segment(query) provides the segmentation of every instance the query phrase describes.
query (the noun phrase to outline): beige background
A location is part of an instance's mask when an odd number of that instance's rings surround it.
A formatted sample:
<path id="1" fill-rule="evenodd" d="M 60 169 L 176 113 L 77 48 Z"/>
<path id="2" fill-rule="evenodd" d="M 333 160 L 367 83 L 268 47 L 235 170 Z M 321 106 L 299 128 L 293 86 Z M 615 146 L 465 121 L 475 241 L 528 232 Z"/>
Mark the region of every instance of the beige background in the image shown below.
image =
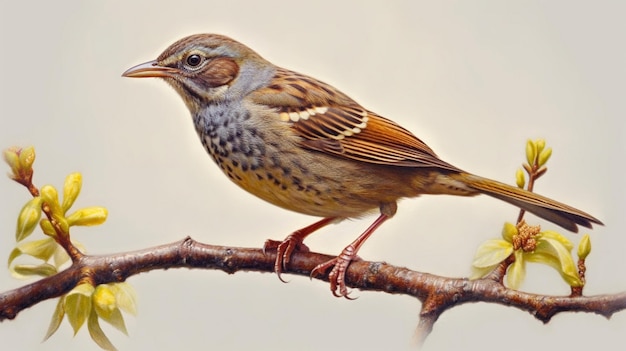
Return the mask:
<path id="1" fill-rule="evenodd" d="M 259 247 L 267 237 L 278 239 L 315 220 L 267 205 L 233 186 L 209 160 L 196 139 L 188 113 L 179 97 L 161 81 L 123 79 L 119 75 L 130 66 L 153 59 L 173 41 L 191 33 L 210 32 L 226 34 L 244 42 L 275 63 L 321 78 L 344 91 L 367 107 L 401 123 L 431 145 L 442 158 L 462 168 L 503 181 L 512 181 L 527 138 L 545 137 L 554 150 L 549 174 L 538 184 L 538 191 L 598 215 L 608 226 L 591 231 L 594 250 L 589 262 L 587 294 L 626 291 L 624 153 L 624 99 L 626 72 L 624 5 L 618 1 L 523 1 L 405 1 L 401 2 L 279 1 L 43 1 L 38 4 L 3 0 L 0 6 L 1 76 L 0 147 L 33 144 L 38 150 L 35 183 L 61 185 L 66 174 L 80 170 L 84 176 L 84 192 L 76 206 L 104 205 L 111 214 L 106 226 L 75 230 L 74 236 L 96 254 L 125 251 L 175 241 L 187 235 L 208 243 Z M 407 297 L 355 291 L 356 302 L 333 298 L 324 283 L 293 276 L 286 285 L 270 274 L 172 270 L 151 272 L 129 279 L 140 296 L 140 316 L 128 318 L 129 338 L 111 330 L 110 336 L 119 350 L 169 350 L 173 349 L 262 350 L 396 350 L 409 348 L 420 303 Z M 361 250 L 363 257 L 448 276 L 467 276 L 475 248 L 484 240 L 498 235 L 503 221 L 515 219 L 516 209 L 489 198 L 426 197 L 402 202 L 397 218 L 382 227 Z M 609 320 L 591 314 L 562 314 L 545 326 L 524 312 L 500 306 L 473 303 L 444 313 L 428 341 L 429 350 L 463 349 L 508 350 L 547 349 L 552 346 L 572 350 L 623 348 L 626 311 Z M 7 350 L 97 350 L 84 329 L 73 339 L 67 322 L 48 342 L 41 344 L 55 301 L 48 301 L 21 313 L 15 321 L 0 323 L 0 346 Z M 28 198 L 26 192 L 8 180 L 0 180 L 0 263 L 13 247 L 14 222 L 19 209 Z M 307 241 L 314 250 L 335 254 L 369 224 L 370 218 L 333 226 Z M 532 266 L 524 290 L 564 295 L 569 289 L 551 269 Z M 0 274 L 0 291 L 22 286 L 5 272 Z"/>

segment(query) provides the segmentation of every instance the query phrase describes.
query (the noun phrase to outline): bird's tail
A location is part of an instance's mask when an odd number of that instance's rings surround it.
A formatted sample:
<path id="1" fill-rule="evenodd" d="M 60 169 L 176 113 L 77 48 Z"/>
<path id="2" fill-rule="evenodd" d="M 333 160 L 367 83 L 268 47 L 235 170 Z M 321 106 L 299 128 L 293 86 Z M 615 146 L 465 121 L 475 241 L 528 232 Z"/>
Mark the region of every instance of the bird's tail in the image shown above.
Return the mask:
<path id="1" fill-rule="evenodd" d="M 578 232 L 577 224 L 588 228 L 592 228 L 592 223 L 603 225 L 602 222 L 587 213 L 567 205 L 537 194 L 509 185 L 499 182 L 467 173 L 466 172 L 448 174 L 444 176 L 449 178 L 479 192 L 501 200 L 523 209 L 573 232 Z"/>

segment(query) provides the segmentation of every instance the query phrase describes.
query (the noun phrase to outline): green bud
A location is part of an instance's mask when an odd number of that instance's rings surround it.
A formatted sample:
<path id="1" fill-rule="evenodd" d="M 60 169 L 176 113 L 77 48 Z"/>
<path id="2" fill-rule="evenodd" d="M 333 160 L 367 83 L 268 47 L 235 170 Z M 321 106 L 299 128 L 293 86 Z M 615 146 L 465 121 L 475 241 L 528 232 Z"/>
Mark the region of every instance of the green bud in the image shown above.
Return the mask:
<path id="1" fill-rule="evenodd" d="M 589 254 L 591 250 L 591 246 L 590 237 L 587 233 L 581 239 L 578 247 L 577 254 L 579 258 L 579 259 L 584 260 Z"/>
<path id="2" fill-rule="evenodd" d="M 105 207 L 91 207 L 87 208 L 80 209 L 68 216 L 67 220 L 70 226 L 89 226 L 102 224 L 107 218 L 108 212 Z"/>
<path id="3" fill-rule="evenodd" d="M 97 286 L 93 295 L 93 301 L 95 309 L 99 316 L 105 320 L 109 318 L 114 310 L 117 309 L 115 295 L 107 284 L 103 284 Z"/>
<path id="4" fill-rule="evenodd" d="M 45 234 L 52 237 L 56 237 L 57 234 L 51 223 L 48 219 L 42 219 L 40 222 L 40 227 L 44 233 Z"/>
<path id="5" fill-rule="evenodd" d="M 526 156 L 528 164 L 528 165 L 533 166 L 535 163 L 537 156 L 537 149 L 536 145 L 532 140 L 528 140 L 526 144 Z"/>
<path id="6" fill-rule="evenodd" d="M 98 286 L 93 296 L 93 301 L 96 313 L 101 318 L 125 334 L 127 334 L 127 332 L 124 320 L 119 308 L 117 298 L 115 284 L 104 284 Z"/>
<path id="7" fill-rule="evenodd" d="M 43 200 L 48 206 L 54 220 L 58 225 L 62 233 L 57 233 L 57 234 L 69 235 L 69 227 L 68 220 L 64 216 L 64 214 L 61 205 L 60 205 L 57 191 L 55 187 L 48 185 L 46 185 L 41 188 L 41 196 Z"/>
<path id="8" fill-rule="evenodd" d="M 11 147 L 11 148 L 4 150 L 3 155 L 5 161 L 11 168 L 12 172 L 15 176 L 19 171 L 19 151 L 20 149 L 16 147 Z"/>
<path id="9" fill-rule="evenodd" d="M 79 173 L 72 173 L 66 177 L 63 189 L 63 201 L 61 206 L 63 210 L 63 213 L 66 213 L 73 204 L 78 196 L 80 192 L 82 184 L 82 175 Z"/>
<path id="10" fill-rule="evenodd" d="M 32 166 L 35 160 L 35 152 L 34 147 L 30 146 L 29 147 L 23 148 L 19 154 L 19 159 L 20 169 L 28 171 L 32 170 Z"/>
<path id="11" fill-rule="evenodd" d="M 538 158 L 538 164 L 540 167 L 546 164 L 549 159 L 551 156 L 552 152 L 552 148 L 547 148 L 540 152 Z"/>
<path id="12" fill-rule="evenodd" d="M 523 189 L 525 185 L 525 175 L 522 169 L 521 168 L 516 171 L 516 184 L 519 188 Z"/>
<path id="13" fill-rule="evenodd" d="M 63 215 L 62 210 L 59 201 L 57 189 L 50 185 L 44 185 L 40 191 L 41 196 L 43 200 L 49 207 L 53 215 Z"/>
<path id="14" fill-rule="evenodd" d="M 536 138 L 535 143 L 537 150 L 537 152 L 538 154 L 542 152 L 544 150 L 546 143 L 545 139 L 537 139 Z"/>
<path id="15" fill-rule="evenodd" d="M 41 207 L 42 201 L 41 197 L 34 197 L 24 205 L 18 216 L 16 231 L 16 241 L 18 242 L 26 238 L 32 233 L 40 219 L 42 211 Z"/>

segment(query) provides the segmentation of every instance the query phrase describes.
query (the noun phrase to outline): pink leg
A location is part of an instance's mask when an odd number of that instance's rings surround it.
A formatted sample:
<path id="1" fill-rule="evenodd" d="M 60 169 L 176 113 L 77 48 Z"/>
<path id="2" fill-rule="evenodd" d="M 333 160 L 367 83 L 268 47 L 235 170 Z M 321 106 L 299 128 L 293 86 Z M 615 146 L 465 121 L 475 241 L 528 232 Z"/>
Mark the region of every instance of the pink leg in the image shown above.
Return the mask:
<path id="1" fill-rule="evenodd" d="M 277 241 L 267 240 L 264 246 L 264 251 L 275 248 L 277 253 L 274 268 L 274 270 L 282 282 L 286 282 L 280 276 L 289 263 L 292 254 L 295 250 L 307 252 L 309 251 L 308 247 L 302 242 L 306 237 L 321 228 L 335 221 L 338 218 L 328 217 L 314 223 L 304 228 L 297 230 L 285 238 L 282 242 L 278 243 Z"/>
<path id="2" fill-rule="evenodd" d="M 392 217 L 381 213 L 381 214 L 366 231 L 361 234 L 356 240 L 346 247 L 343 250 L 340 255 L 335 258 L 317 266 L 312 270 L 311 275 L 323 274 L 326 270 L 332 266 L 333 268 L 328 276 L 330 284 L 330 289 L 334 296 L 339 297 L 343 297 L 350 299 L 348 290 L 345 284 L 345 274 L 350 262 L 357 258 L 357 253 L 362 245 L 378 227 L 388 219 Z"/>

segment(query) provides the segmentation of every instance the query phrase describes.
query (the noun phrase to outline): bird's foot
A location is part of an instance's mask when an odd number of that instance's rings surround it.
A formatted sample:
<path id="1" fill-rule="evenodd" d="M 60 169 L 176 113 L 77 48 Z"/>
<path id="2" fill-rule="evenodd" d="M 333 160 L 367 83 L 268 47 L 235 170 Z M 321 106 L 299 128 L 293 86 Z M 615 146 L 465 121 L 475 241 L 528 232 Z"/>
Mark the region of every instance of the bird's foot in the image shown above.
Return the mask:
<path id="1" fill-rule="evenodd" d="M 298 231 L 288 236 L 282 241 L 266 240 L 262 251 L 265 253 L 271 250 L 276 250 L 276 258 L 274 266 L 274 271 L 282 282 L 287 282 L 280 276 L 290 262 L 292 254 L 296 251 L 303 252 L 310 252 L 309 248 L 303 243 L 302 238 L 298 235 Z"/>
<path id="2" fill-rule="evenodd" d="M 330 290 L 335 297 L 343 297 L 349 300 L 357 299 L 349 296 L 350 292 L 347 288 L 345 282 L 345 275 L 350 262 L 360 260 L 356 253 L 356 249 L 353 245 L 349 245 L 344 249 L 340 255 L 328 261 L 318 265 L 311 271 L 311 277 L 324 274 L 331 266 L 332 269 L 328 276 L 330 284 Z"/>
<path id="3" fill-rule="evenodd" d="M 285 238 L 282 242 L 271 240 L 267 240 L 264 245 L 263 250 L 264 254 L 271 250 L 276 250 L 276 258 L 274 266 L 274 270 L 278 277 L 283 282 L 287 282 L 280 276 L 290 262 L 292 254 L 296 251 L 305 252 L 309 252 L 309 248 L 302 242 L 306 237 L 317 230 L 333 222 L 337 221 L 337 218 L 329 217 L 320 220 L 304 228 L 297 230 Z"/>

